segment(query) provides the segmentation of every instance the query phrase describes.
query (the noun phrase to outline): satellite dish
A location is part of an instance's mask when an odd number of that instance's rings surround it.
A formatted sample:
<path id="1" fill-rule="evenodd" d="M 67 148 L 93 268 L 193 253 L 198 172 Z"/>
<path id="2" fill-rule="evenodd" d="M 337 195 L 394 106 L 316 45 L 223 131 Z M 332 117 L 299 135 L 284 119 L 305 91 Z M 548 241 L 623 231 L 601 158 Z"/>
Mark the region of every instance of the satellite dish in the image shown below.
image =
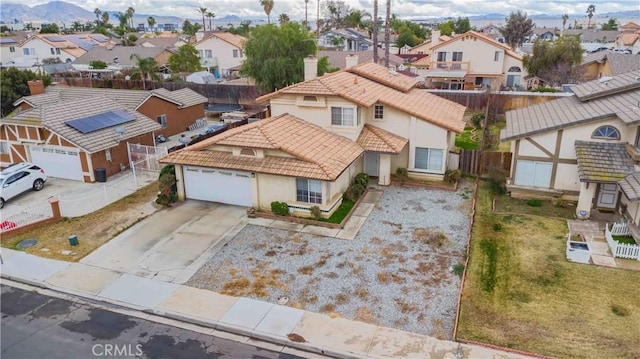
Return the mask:
<path id="1" fill-rule="evenodd" d="M 180 136 L 178 140 L 180 143 L 185 145 L 185 146 L 191 142 L 191 138 L 186 136 Z"/>

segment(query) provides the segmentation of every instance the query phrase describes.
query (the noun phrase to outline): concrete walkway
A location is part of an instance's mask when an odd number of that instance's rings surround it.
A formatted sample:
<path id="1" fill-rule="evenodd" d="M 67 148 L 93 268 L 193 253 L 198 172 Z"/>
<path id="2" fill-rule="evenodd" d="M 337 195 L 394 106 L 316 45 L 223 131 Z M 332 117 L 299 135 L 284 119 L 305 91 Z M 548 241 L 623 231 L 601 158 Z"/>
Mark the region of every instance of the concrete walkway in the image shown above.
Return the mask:
<path id="1" fill-rule="evenodd" d="M 343 358 L 525 358 L 525 355 L 497 350 L 477 345 L 468 345 L 341 318 L 333 318 L 329 316 L 247 298 L 238 298 L 168 282 L 154 278 L 148 278 L 81 263 L 71 263 L 38 257 L 22 252 L 3 248 L 1 253 L 4 263 L 0 267 L 3 278 L 88 299 L 112 304 L 222 331 L 268 341 L 279 346 L 299 349 L 325 355 Z M 289 340 L 289 334 L 296 334 L 297 341 Z"/>

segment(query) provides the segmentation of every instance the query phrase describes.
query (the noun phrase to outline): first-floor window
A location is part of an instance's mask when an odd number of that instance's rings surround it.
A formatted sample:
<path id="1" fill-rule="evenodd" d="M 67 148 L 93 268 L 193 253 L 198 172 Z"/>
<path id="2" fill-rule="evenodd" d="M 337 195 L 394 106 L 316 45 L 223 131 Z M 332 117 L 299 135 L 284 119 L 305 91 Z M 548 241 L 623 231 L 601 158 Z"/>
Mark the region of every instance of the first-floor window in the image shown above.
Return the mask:
<path id="1" fill-rule="evenodd" d="M 0 141 L 0 153 L 4 154 L 8 154 L 9 152 L 9 143 L 4 141 Z"/>
<path id="2" fill-rule="evenodd" d="M 318 180 L 314 180 L 298 178 L 297 177 L 296 182 L 297 201 L 301 202 L 321 204 L 322 202 L 322 182 Z"/>
<path id="3" fill-rule="evenodd" d="M 163 127 L 161 128 L 166 128 L 167 126 L 167 122 L 166 115 L 164 114 L 157 116 L 157 122 Z"/>
<path id="4" fill-rule="evenodd" d="M 519 75 L 508 75 L 507 78 L 507 87 L 515 87 L 520 86 L 521 83 L 520 82 L 521 76 Z"/>
<path id="5" fill-rule="evenodd" d="M 516 170 L 514 182 L 517 185 L 522 186 L 544 188 L 549 188 L 551 179 L 552 166 L 552 162 L 546 162 L 530 161 L 518 160 L 516 166 Z"/>
<path id="6" fill-rule="evenodd" d="M 415 160 L 414 167 L 417 169 L 421 169 L 431 171 L 442 172 L 443 168 L 443 162 L 444 150 L 440 149 L 426 148 L 415 147 Z"/>

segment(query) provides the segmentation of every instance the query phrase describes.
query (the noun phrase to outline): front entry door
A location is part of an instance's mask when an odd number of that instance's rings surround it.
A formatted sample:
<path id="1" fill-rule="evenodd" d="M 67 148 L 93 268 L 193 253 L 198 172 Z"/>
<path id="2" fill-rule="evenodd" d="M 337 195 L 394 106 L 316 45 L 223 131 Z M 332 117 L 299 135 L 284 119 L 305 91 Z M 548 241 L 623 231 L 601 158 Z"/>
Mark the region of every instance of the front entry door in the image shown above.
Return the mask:
<path id="1" fill-rule="evenodd" d="M 606 183 L 608 184 L 600 184 L 600 187 L 598 195 L 597 203 L 597 207 L 602 208 L 615 208 L 617 201 L 618 192 L 616 184 Z"/>
<path id="2" fill-rule="evenodd" d="M 379 153 L 373 152 L 365 152 L 364 157 L 364 172 L 368 175 L 372 177 L 379 177 Z"/>

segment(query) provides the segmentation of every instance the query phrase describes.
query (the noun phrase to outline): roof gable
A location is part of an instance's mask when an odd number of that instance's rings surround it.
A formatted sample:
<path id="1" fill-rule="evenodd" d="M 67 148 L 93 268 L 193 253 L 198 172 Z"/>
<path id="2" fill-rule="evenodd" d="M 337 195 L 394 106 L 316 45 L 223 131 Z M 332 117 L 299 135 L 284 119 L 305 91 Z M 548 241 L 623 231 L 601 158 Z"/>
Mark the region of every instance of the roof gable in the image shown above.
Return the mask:
<path id="1" fill-rule="evenodd" d="M 517 59 L 522 60 L 522 56 L 516 53 L 508 46 L 473 30 L 471 30 L 461 34 L 457 35 L 446 41 L 439 43 L 431 48 L 431 50 L 436 50 L 442 47 L 447 45 L 458 41 L 462 41 L 469 36 L 482 41 L 490 45 L 498 48 L 504 50 L 506 54 Z"/>

